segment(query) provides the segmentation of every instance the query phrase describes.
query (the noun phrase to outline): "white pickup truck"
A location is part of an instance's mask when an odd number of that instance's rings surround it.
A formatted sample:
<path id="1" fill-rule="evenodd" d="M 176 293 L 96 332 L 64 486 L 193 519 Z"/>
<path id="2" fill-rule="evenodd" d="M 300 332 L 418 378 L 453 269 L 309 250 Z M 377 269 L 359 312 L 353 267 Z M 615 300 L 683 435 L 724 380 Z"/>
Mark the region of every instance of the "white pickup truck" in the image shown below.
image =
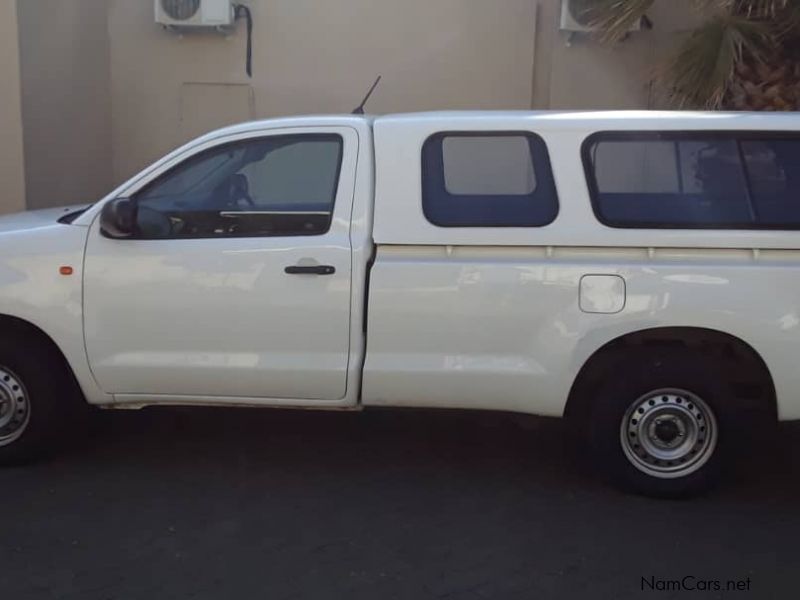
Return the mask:
<path id="1" fill-rule="evenodd" d="M 742 428 L 758 415 L 781 421 L 800 417 L 800 116 L 693 113 L 464 112 L 384 116 L 322 116 L 253 122 L 217 131 L 179 148 L 89 208 L 46 210 L 0 218 L 0 461 L 28 460 L 71 431 L 69 417 L 77 401 L 107 408 L 136 408 L 148 405 L 231 405 L 352 409 L 375 406 L 480 409 L 569 417 L 601 468 L 621 485 L 649 494 L 670 496 L 698 492 L 713 480 L 726 451 L 747 439 Z"/>

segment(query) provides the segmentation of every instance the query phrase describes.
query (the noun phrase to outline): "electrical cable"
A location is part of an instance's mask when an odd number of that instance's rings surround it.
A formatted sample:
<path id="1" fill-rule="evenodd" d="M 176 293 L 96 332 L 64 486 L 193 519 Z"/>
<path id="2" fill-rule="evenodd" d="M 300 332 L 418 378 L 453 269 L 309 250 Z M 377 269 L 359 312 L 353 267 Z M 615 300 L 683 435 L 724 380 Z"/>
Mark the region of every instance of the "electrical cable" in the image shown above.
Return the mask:
<path id="1" fill-rule="evenodd" d="M 252 78 L 252 49 L 253 27 L 253 19 L 250 7 L 242 4 L 234 5 L 236 19 L 241 18 L 243 15 L 246 20 L 247 26 L 247 39 L 246 62 L 246 69 L 248 77 Z"/>

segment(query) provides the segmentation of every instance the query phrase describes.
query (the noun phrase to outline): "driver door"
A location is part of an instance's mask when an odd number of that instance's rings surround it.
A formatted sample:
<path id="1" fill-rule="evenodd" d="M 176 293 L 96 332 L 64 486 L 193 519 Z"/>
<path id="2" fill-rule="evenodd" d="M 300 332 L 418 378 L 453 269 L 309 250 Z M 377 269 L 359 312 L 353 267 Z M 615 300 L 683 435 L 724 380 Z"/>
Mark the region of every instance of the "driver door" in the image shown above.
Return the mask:
<path id="1" fill-rule="evenodd" d="M 345 397 L 350 331 L 351 248 L 349 235 L 358 141 L 357 133 L 346 126 L 253 133 L 208 143 L 135 187 L 129 195 L 137 208 L 135 234 L 129 239 L 111 239 L 102 232 L 97 218 L 90 229 L 84 268 L 84 315 L 86 346 L 92 371 L 102 389 L 115 395 L 218 400 L 257 399 L 334 401 Z"/>

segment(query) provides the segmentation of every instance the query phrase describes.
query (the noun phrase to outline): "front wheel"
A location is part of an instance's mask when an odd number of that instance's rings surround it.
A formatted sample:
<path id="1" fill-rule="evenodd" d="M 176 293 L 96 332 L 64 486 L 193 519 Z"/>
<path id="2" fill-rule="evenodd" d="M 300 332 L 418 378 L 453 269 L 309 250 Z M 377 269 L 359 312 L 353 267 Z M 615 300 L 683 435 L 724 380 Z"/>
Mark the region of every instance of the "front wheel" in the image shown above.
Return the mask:
<path id="1" fill-rule="evenodd" d="M 30 396 L 20 377 L 10 369 L 0 365 L 0 447 L 9 446 L 23 436 L 31 420 L 31 407 Z"/>
<path id="2" fill-rule="evenodd" d="M 718 480 L 724 447 L 724 427 L 732 410 L 719 372 L 712 361 L 689 352 L 664 351 L 648 351 L 618 363 L 618 369 L 608 373 L 593 402 L 589 426 L 592 455 L 603 472 L 623 488 L 648 495 L 663 497 L 676 497 L 692 495 L 707 490 Z"/>
<path id="3" fill-rule="evenodd" d="M 25 336 L 6 335 L 0 339 L 0 464 L 24 463 L 39 457 L 57 447 L 74 421 L 73 409 L 76 405 L 76 387 L 70 377 L 63 360 L 54 348 L 38 339 Z"/>

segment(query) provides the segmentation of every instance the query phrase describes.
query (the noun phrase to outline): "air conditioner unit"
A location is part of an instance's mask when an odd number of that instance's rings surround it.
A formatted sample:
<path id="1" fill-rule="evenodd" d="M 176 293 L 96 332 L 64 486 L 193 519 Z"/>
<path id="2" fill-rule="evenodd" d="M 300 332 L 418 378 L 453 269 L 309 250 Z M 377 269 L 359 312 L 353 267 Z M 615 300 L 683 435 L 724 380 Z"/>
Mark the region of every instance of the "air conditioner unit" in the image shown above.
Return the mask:
<path id="1" fill-rule="evenodd" d="M 232 0 L 155 0 L 155 10 L 156 22 L 171 28 L 201 28 L 205 27 L 224 28 L 232 26 L 235 20 L 235 10 Z"/>
<path id="2" fill-rule="evenodd" d="M 565 31 L 574 32 L 589 32 L 595 30 L 588 12 L 592 8 L 598 4 L 598 0 L 562 0 L 561 29 Z M 630 31 L 638 31 L 642 29 L 640 20 L 630 28 Z"/>

